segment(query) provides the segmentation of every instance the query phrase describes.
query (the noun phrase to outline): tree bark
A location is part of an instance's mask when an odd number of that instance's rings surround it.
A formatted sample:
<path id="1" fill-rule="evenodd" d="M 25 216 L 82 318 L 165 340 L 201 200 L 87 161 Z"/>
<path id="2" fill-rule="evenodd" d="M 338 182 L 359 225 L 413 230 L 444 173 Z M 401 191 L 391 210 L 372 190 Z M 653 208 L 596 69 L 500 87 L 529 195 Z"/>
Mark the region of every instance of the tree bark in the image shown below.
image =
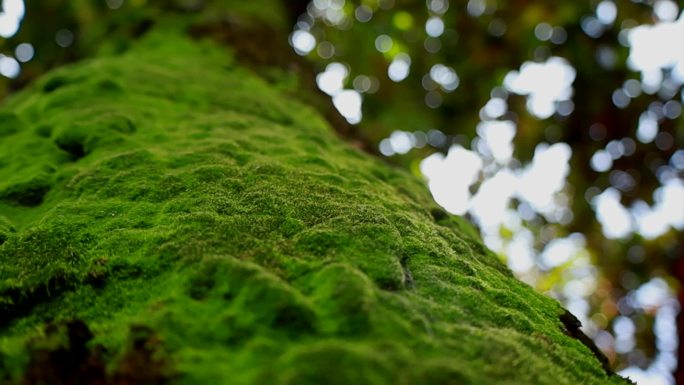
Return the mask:
<path id="1" fill-rule="evenodd" d="M 676 319 L 679 342 L 677 350 L 677 359 L 678 365 L 674 373 L 675 384 L 684 384 L 684 345 L 682 337 L 684 337 L 684 311 L 680 310 L 677 315 Z M 684 282 L 684 249 L 680 246 L 678 250 L 679 256 L 673 264 L 671 271 L 674 272 L 673 276 L 679 281 L 679 288 L 677 292 L 677 299 L 680 304 L 684 304 L 684 286 L 682 285 Z"/>
<path id="2" fill-rule="evenodd" d="M 232 54 L 210 42 L 192 40 L 165 24 L 149 33 L 124 54 L 99 57 L 53 71 L 4 104 L 0 126 L 0 378 L 11 384 L 494 384 L 624 384 L 628 382 L 607 370 L 583 340 L 578 323 L 555 302 L 519 282 L 479 240 L 467 223 L 436 208 L 421 182 L 343 143 L 314 109 L 283 95 L 293 89 L 291 73 L 270 71 L 266 82 Z"/>

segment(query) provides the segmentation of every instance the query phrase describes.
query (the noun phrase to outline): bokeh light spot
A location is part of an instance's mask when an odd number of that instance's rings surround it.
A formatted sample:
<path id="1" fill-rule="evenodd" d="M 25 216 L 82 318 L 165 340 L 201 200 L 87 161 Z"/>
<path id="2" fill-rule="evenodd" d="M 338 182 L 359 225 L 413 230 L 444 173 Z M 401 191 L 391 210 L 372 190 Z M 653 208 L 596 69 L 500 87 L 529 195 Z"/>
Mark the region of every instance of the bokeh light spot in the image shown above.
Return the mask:
<path id="1" fill-rule="evenodd" d="M 436 64 L 431 67 L 429 74 L 431 79 L 438 84 L 439 84 L 442 89 L 448 92 L 455 90 L 460 84 L 460 79 L 453 68 L 446 66 L 442 64 Z"/>
<path id="2" fill-rule="evenodd" d="M 443 99 L 443 98 L 441 94 L 437 91 L 431 91 L 426 94 L 425 99 L 425 104 L 429 107 L 435 109 L 433 108 L 437 108 L 442 105 Z"/>
<path id="3" fill-rule="evenodd" d="M 670 159 L 670 162 L 673 167 L 679 170 L 684 170 L 684 150 L 680 149 L 676 151 L 675 151 Z"/>
<path id="4" fill-rule="evenodd" d="M 470 15 L 474 17 L 478 17 L 484 14 L 486 10 L 486 4 L 484 0 L 469 0 L 467 6 L 467 11 Z"/>
<path id="5" fill-rule="evenodd" d="M 479 123 L 477 127 L 478 136 L 482 138 L 488 150 L 488 152 L 499 164 L 505 164 L 510 161 L 513 153 L 513 148 L 512 141 L 516 132 L 516 128 L 514 123 L 510 121 L 489 121 Z"/>
<path id="6" fill-rule="evenodd" d="M 373 15 L 373 10 L 369 7 L 366 5 L 361 5 L 355 9 L 355 17 L 359 22 L 363 22 L 364 23 L 370 21 Z"/>
<path id="7" fill-rule="evenodd" d="M 106 3 L 109 8 L 115 10 L 120 8 L 123 4 L 123 0 L 106 0 Z"/>
<path id="8" fill-rule="evenodd" d="M 333 97 L 333 104 L 337 109 L 345 118 L 350 124 L 356 124 L 360 122 L 362 117 L 361 109 L 362 103 L 362 98 L 360 93 L 354 90 L 344 90 Z"/>
<path id="9" fill-rule="evenodd" d="M 446 157 L 440 153 L 434 153 L 423 160 L 420 165 L 421 173 L 427 178 L 430 190 L 436 202 L 452 213 L 462 215 L 468 210 L 470 197 L 470 186 L 476 181 L 483 164 L 482 159 L 474 152 L 457 145 L 450 148 Z"/>
<path id="10" fill-rule="evenodd" d="M 300 55 L 305 55 L 312 51 L 316 46 L 316 40 L 314 36 L 308 31 L 302 30 L 295 30 L 290 36 L 290 45 L 294 48 L 296 53 Z"/>
<path id="11" fill-rule="evenodd" d="M 550 40 L 553 44 L 559 45 L 565 43 L 567 39 L 567 31 L 562 27 L 554 27 L 551 35 Z"/>
<path id="12" fill-rule="evenodd" d="M 590 126 L 589 131 L 590 138 L 595 141 L 599 141 L 604 139 L 606 136 L 606 128 L 603 124 L 597 123 L 595 123 Z"/>
<path id="13" fill-rule="evenodd" d="M 597 16 L 601 23 L 608 25 L 612 24 L 615 20 L 617 16 L 617 10 L 618 12 L 617 5 L 612 1 L 608 0 L 604 0 L 599 3 L 596 9 Z"/>
<path id="14" fill-rule="evenodd" d="M 504 35 L 507 29 L 507 27 L 506 23 L 502 20 L 498 18 L 495 18 L 490 22 L 488 26 L 488 30 L 489 34 L 495 37 L 500 37 Z"/>
<path id="15" fill-rule="evenodd" d="M 429 37 L 425 39 L 424 43 L 424 47 L 426 51 L 433 54 L 439 52 L 441 48 L 441 41 L 437 38 L 431 37 Z"/>
<path id="16" fill-rule="evenodd" d="M 505 76 L 504 85 L 508 90 L 521 95 L 528 95 L 527 104 L 528 110 L 534 115 L 542 119 L 550 117 L 556 110 L 556 102 L 568 100 L 572 97 L 572 84 L 575 79 L 576 71 L 565 59 L 558 57 L 551 57 L 544 63 L 524 62 L 519 71 L 511 71 Z"/>
<path id="17" fill-rule="evenodd" d="M 413 26 L 414 23 L 413 16 L 409 13 L 405 11 L 399 11 L 394 14 L 392 21 L 396 27 L 401 30 L 406 31 L 410 30 Z"/>
<path id="18" fill-rule="evenodd" d="M 55 41 L 57 45 L 63 48 L 66 48 L 72 45 L 74 41 L 74 36 L 73 32 L 67 29 L 62 29 L 58 30 L 55 36 Z"/>
<path id="19" fill-rule="evenodd" d="M 324 59 L 330 59 L 335 53 L 335 48 L 333 44 L 327 41 L 325 41 L 318 44 L 317 49 L 318 56 Z"/>
<path id="20" fill-rule="evenodd" d="M 447 0 L 427 0 L 427 6 L 430 11 L 437 14 L 445 14 L 449 7 L 449 1 Z"/>
<path id="21" fill-rule="evenodd" d="M 652 142 L 655 138 L 658 132 L 658 119 L 656 114 L 650 111 L 644 111 L 640 116 L 637 128 L 637 138 L 640 142 L 644 143 L 648 143 Z"/>
<path id="22" fill-rule="evenodd" d="M 626 94 L 622 88 L 621 88 L 614 90 L 614 91 L 612 95 L 612 101 L 615 106 L 621 109 L 623 109 L 627 107 L 630 103 L 630 97 Z"/>
<path id="23" fill-rule="evenodd" d="M 18 61 L 11 57 L 0 54 L 0 75 L 9 78 L 15 78 L 19 75 L 20 71 L 20 66 Z"/>
<path id="24" fill-rule="evenodd" d="M 427 21 L 425 27 L 426 32 L 429 36 L 434 37 L 438 37 L 442 35 L 444 31 L 444 23 L 441 18 L 437 17 L 430 17 Z"/>
<path id="25" fill-rule="evenodd" d="M 680 117 L 682 112 L 682 105 L 678 101 L 674 100 L 669 100 L 671 101 L 666 102 L 663 108 L 663 112 L 665 117 L 672 120 L 676 119 Z"/>
<path id="26" fill-rule="evenodd" d="M 608 152 L 604 150 L 600 150 L 595 152 L 590 161 L 591 168 L 598 172 L 605 172 L 611 169 L 613 162 L 612 158 Z"/>
<path id="27" fill-rule="evenodd" d="M 653 5 L 653 11 L 656 16 L 659 20 L 666 21 L 672 21 L 676 19 L 679 10 L 677 5 L 674 1 L 668 0 L 657 0 Z"/>
<path id="28" fill-rule="evenodd" d="M 553 28 L 547 23 L 546 22 L 542 22 L 542 23 L 537 24 L 534 30 L 535 37 L 539 40 L 544 41 L 546 41 L 550 39 L 553 33 Z"/>
<path id="29" fill-rule="evenodd" d="M 603 34 L 604 30 L 604 26 L 599 19 L 593 16 L 585 16 L 580 20 L 580 25 L 583 31 L 589 36 L 593 38 L 598 38 Z"/>
<path id="30" fill-rule="evenodd" d="M 317 75 L 316 80 L 319 89 L 331 96 L 335 95 L 341 91 L 344 85 L 344 82 L 350 72 L 345 65 L 337 62 L 334 62 L 327 65 L 325 70 Z"/>
<path id="31" fill-rule="evenodd" d="M 33 46 L 29 43 L 20 43 L 15 49 L 15 56 L 18 61 L 24 63 L 30 61 L 34 56 L 35 52 Z"/>
<path id="32" fill-rule="evenodd" d="M 383 34 L 382 34 L 375 39 L 375 45 L 376 49 L 380 52 L 385 53 L 389 52 L 392 48 L 393 44 L 393 42 L 392 38 L 387 35 Z"/>
<path id="33" fill-rule="evenodd" d="M 410 70 L 411 60 L 409 56 L 404 53 L 399 53 L 393 60 L 390 64 L 388 68 L 388 76 L 391 80 L 395 82 L 399 82 L 405 79 L 409 74 Z"/>
<path id="34" fill-rule="evenodd" d="M 641 95 L 641 85 L 639 81 L 635 79 L 627 79 L 623 84 L 623 91 L 631 98 L 635 98 Z"/>
<path id="35" fill-rule="evenodd" d="M 656 135 L 655 142 L 656 146 L 659 150 L 663 151 L 667 151 L 668 150 L 672 147 L 674 143 L 674 139 L 672 135 L 670 133 L 666 132 L 660 132 Z"/>
<path id="36" fill-rule="evenodd" d="M 611 187 L 595 197 L 592 201 L 596 214 L 598 220 L 602 227 L 602 231 L 605 236 L 610 239 L 627 237 L 633 229 L 632 218 L 629 212 L 620 202 L 621 195 L 618 190 Z"/>
<path id="37" fill-rule="evenodd" d="M 502 116 L 506 113 L 508 109 L 508 105 L 506 101 L 502 98 L 494 97 L 489 100 L 482 109 L 481 118 L 488 119 L 494 119 L 498 118 Z"/>
<path id="38" fill-rule="evenodd" d="M 18 30 L 25 13 L 25 8 L 23 0 L 2 0 L 2 12 L 0 12 L 0 37 L 7 38 L 12 37 Z"/>

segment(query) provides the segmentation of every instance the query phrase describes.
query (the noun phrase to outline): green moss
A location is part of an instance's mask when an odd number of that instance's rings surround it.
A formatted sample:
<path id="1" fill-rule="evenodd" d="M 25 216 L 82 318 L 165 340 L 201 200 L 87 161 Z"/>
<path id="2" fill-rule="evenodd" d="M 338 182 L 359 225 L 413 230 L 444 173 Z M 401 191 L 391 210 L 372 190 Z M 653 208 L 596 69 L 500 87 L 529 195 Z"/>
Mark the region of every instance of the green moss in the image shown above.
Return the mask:
<path id="1" fill-rule="evenodd" d="M 422 183 L 341 143 L 314 111 L 278 94 L 266 83 L 235 64 L 230 56 L 207 44 L 154 34 L 121 57 L 105 57 L 56 70 L 6 103 L 0 114 L 0 167 L 0 376 L 10 383 L 32 380 L 48 382 L 85 373 L 111 381 L 246 384 L 622 384 L 626 381 L 606 373 L 588 348 L 567 334 L 559 318 L 562 307 L 516 280 L 480 242 L 468 224 L 435 209 Z M 78 364 L 57 370 L 62 356 Z"/>

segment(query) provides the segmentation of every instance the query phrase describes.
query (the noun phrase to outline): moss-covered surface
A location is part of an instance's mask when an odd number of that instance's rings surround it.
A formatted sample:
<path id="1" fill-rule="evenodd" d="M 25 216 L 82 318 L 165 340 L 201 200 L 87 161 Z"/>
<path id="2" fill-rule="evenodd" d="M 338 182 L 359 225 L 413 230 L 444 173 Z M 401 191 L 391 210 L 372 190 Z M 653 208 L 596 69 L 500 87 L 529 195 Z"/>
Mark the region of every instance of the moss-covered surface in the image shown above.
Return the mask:
<path id="1" fill-rule="evenodd" d="M 283 384 L 623 384 L 627 381 L 606 373 L 598 359 L 558 320 L 563 311 L 559 304 L 515 280 L 491 252 L 485 249 L 467 225 L 436 208 L 420 182 L 344 145 L 312 110 L 276 93 L 277 86 L 261 81 L 211 45 L 152 35 L 124 56 L 100 58 L 55 71 L 6 103 L 0 111 L 0 379 L 8 383 Z"/>

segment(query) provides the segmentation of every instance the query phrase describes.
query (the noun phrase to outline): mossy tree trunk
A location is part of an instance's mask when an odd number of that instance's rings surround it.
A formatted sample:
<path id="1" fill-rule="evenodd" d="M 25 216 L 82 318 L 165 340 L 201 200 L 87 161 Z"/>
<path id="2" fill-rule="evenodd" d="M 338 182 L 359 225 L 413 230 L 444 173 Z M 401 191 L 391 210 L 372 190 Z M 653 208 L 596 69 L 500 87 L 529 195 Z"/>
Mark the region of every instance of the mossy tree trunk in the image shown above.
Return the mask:
<path id="1" fill-rule="evenodd" d="M 557 303 L 516 280 L 464 222 L 436 208 L 421 182 L 343 143 L 316 110 L 291 97 L 296 78 L 261 61 L 258 74 L 244 64 L 246 50 L 218 29 L 183 26 L 180 30 L 231 41 L 233 49 L 184 36 L 174 23 L 162 23 L 124 53 L 91 59 L 53 71 L 5 103 L 0 114 L 0 378 L 7 383 L 110 384 L 625 384 L 598 357 L 574 320 Z M 242 7 L 237 15 L 253 15 L 254 9 Z"/>

